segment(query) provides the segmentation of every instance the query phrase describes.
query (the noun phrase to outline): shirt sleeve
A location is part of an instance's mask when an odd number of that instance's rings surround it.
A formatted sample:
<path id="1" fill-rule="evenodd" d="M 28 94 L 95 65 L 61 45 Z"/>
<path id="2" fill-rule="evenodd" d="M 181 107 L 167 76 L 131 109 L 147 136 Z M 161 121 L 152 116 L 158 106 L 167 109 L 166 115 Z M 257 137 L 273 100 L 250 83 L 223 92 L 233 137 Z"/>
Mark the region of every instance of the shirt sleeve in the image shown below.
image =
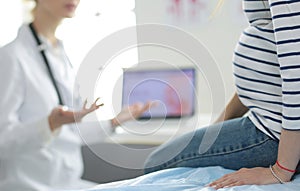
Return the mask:
<path id="1" fill-rule="evenodd" d="M 12 58 L 13 52 L 8 52 L 10 51 L 3 48 L 0 51 L 0 61 L 1 67 L 0 74 L 1 78 L 0 83 L 0 110 L 0 154 L 1 152 L 0 158 L 10 158 L 11 156 L 18 155 L 32 151 L 40 149 L 46 145 L 53 139 L 54 135 L 49 128 L 48 117 L 46 116 L 38 120 L 30 122 L 22 122 L 19 115 L 19 110 L 22 105 L 24 97 L 25 91 L 25 85 L 21 85 L 25 83 L 24 74 L 17 60 L 17 59 Z"/>
<path id="2" fill-rule="evenodd" d="M 289 130 L 300 130 L 300 1 L 290 0 L 269 0 L 273 27 L 274 29 L 278 60 L 280 66 L 280 70 L 282 81 L 282 128 Z"/>

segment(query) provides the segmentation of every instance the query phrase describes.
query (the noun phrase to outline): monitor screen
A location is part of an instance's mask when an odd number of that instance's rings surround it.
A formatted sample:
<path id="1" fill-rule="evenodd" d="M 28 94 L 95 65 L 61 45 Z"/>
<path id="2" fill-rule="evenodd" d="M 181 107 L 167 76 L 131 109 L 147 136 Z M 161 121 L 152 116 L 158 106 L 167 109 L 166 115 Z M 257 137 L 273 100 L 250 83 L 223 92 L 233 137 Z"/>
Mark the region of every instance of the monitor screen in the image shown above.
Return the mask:
<path id="1" fill-rule="evenodd" d="M 190 116 L 194 115 L 195 106 L 194 102 L 195 96 L 195 69 L 191 68 L 186 69 L 170 69 L 134 71 L 124 71 L 123 80 L 123 85 L 122 106 L 130 105 L 134 103 L 140 102 L 145 103 L 149 101 L 155 101 L 155 105 L 149 111 L 144 113 L 140 118 L 142 119 L 157 118 L 176 118 Z"/>

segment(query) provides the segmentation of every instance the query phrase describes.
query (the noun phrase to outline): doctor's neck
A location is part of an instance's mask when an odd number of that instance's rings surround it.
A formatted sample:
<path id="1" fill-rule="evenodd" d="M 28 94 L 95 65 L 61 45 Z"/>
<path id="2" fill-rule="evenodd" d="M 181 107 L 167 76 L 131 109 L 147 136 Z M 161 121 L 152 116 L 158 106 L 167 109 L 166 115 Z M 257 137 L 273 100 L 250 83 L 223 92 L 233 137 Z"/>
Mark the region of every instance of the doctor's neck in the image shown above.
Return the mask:
<path id="1" fill-rule="evenodd" d="M 57 45 L 57 39 L 55 35 L 56 30 L 58 26 L 62 20 L 62 18 L 57 18 L 40 12 L 37 9 L 34 15 L 35 20 L 34 18 L 33 24 L 37 33 L 41 35 L 51 42 L 52 45 L 55 46 Z"/>

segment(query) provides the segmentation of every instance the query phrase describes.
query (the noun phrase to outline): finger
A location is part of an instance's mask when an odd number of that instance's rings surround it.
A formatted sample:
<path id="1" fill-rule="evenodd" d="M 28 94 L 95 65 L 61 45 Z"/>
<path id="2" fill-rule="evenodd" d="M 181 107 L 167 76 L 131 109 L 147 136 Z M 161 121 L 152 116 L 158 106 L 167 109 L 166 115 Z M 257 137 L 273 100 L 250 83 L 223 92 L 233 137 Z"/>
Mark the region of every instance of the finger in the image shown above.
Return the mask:
<path id="1" fill-rule="evenodd" d="M 97 105 L 97 103 L 100 98 L 99 96 L 98 99 L 97 97 L 93 104 L 96 105 Z"/>
<path id="2" fill-rule="evenodd" d="M 138 110 L 138 114 L 140 115 L 145 112 L 148 111 L 153 107 L 158 105 L 158 102 L 156 101 L 151 101 L 147 102 L 146 104 L 144 104 L 142 108 Z"/>
<path id="3" fill-rule="evenodd" d="M 87 101 L 87 100 L 86 98 L 83 105 L 83 109 L 86 109 Z"/>
<path id="4" fill-rule="evenodd" d="M 100 97 L 97 97 L 95 101 L 95 104 L 99 99 L 100 101 Z"/>
<path id="5" fill-rule="evenodd" d="M 133 108 L 131 110 L 129 107 L 130 114 L 134 117 L 132 118 L 136 118 L 143 114 L 145 112 L 149 110 L 150 108 L 151 107 L 147 104 L 143 105 L 139 104 L 131 107 Z"/>
<path id="6" fill-rule="evenodd" d="M 100 104 L 95 106 L 98 108 L 104 105 L 104 103 L 102 103 Z"/>
<path id="7" fill-rule="evenodd" d="M 151 106 L 150 104 L 146 104 L 140 109 L 140 113 L 143 113 L 149 110 Z"/>
<path id="8" fill-rule="evenodd" d="M 150 102 L 150 107 L 158 106 L 159 105 L 159 101 L 150 101 L 149 104 Z"/>
<path id="9" fill-rule="evenodd" d="M 224 175 L 224 176 L 217 180 L 212 183 L 211 182 L 211 186 L 217 189 L 227 187 L 231 185 L 242 185 L 241 175 L 240 175 L 239 171 L 234 172 L 229 174 Z"/>
<path id="10" fill-rule="evenodd" d="M 105 105 L 102 103 L 98 105 L 97 106 L 94 102 L 90 107 L 87 112 L 89 113 L 94 111 L 98 109 L 99 107 Z"/>
<path id="11" fill-rule="evenodd" d="M 129 111 L 131 114 L 138 113 L 144 108 L 144 104 L 140 102 L 136 103 L 135 103 L 131 105 L 127 106 L 126 106 L 122 109 L 125 111 Z"/>
<path id="12" fill-rule="evenodd" d="M 146 107 L 149 109 L 155 105 L 155 102 L 148 102 L 145 104 L 145 108 Z"/>
<path id="13" fill-rule="evenodd" d="M 140 102 L 136 102 L 138 103 L 134 103 L 134 104 L 126 107 L 131 108 L 139 110 L 144 107 L 144 103 Z"/>
<path id="14" fill-rule="evenodd" d="M 214 181 L 207 185 L 212 187 L 218 184 L 219 183 L 223 182 L 224 181 L 223 177 Z"/>
<path id="15" fill-rule="evenodd" d="M 104 105 L 104 103 L 99 103 L 101 104 L 96 103 L 100 100 L 100 97 L 96 98 L 96 99 L 89 109 L 90 112 L 95 110 Z"/>
<path id="16" fill-rule="evenodd" d="M 232 174 L 227 174 L 218 179 L 209 184 L 209 186 L 214 186 L 218 184 L 223 183 L 223 182 L 228 180 L 229 179 L 230 180 L 232 176 Z"/>
<path id="17" fill-rule="evenodd" d="M 229 185 L 235 184 L 238 182 L 236 180 L 230 179 L 228 180 L 226 180 L 222 182 L 217 184 L 214 186 L 212 186 L 216 189 L 218 189 L 226 187 L 231 187 Z"/>
<path id="18" fill-rule="evenodd" d="M 96 110 L 101 106 L 105 104 L 95 105 L 95 103 L 94 103 L 88 108 L 82 109 L 81 111 L 77 112 L 78 116 L 79 117 L 83 118 L 84 116 Z"/>
<path id="19" fill-rule="evenodd" d="M 143 112 L 150 110 L 152 107 L 157 105 L 157 102 L 155 101 L 148 101 L 144 106 L 142 109 Z"/>
<path id="20" fill-rule="evenodd" d="M 226 188 L 237 186 L 239 186 L 243 185 L 239 182 L 235 182 L 226 186 L 223 187 Z"/>

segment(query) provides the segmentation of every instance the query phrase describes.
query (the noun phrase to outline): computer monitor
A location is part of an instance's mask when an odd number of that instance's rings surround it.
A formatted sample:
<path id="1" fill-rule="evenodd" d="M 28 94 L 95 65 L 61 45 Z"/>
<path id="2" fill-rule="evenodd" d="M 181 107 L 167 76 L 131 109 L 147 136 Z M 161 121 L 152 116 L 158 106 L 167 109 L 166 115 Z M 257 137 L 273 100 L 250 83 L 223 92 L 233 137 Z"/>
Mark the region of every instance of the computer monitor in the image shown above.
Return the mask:
<path id="1" fill-rule="evenodd" d="M 150 111 L 144 113 L 139 119 L 162 118 L 177 118 L 193 116 L 195 111 L 195 68 L 186 68 L 184 69 L 170 69 L 148 70 L 130 70 L 124 71 L 123 78 L 122 106 L 130 105 L 139 102 L 145 103 L 149 101 L 155 101 L 155 106 L 150 109 Z"/>

